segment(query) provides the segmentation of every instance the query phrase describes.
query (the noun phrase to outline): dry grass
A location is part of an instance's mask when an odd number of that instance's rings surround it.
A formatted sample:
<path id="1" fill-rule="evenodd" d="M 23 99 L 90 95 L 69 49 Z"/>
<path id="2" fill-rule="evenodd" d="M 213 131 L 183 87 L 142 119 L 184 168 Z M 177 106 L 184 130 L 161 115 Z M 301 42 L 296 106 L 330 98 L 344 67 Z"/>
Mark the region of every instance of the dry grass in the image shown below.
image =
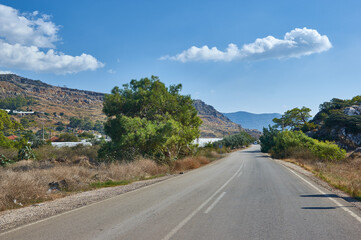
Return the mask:
<path id="1" fill-rule="evenodd" d="M 184 171 L 186 170 L 199 168 L 201 166 L 209 163 L 210 161 L 209 159 L 203 156 L 199 156 L 195 157 L 187 157 L 183 159 L 179 160 L 177 160 L 174 164 L 173 172 L 174 171 Z"/>
<path id="2" fill-rule="evenodd" d="M 86 160 L 82 160 L 85 166 L 77 165 L 56 164 L 48 162 L 21 161 L 6 168 L 0 168 L 0 210 L 15 208 L 21 206 L 18 204 L 27 205 L 42 201 L 49 200 L 66 195 L 67 192 L 74 192 L 88 190 L 92 188 L 90 184 L 94 183 L 108 181 L 132 181 L 142 179 L 153 176 L 164 174 L 168 172 L 168 167 L 157 165 L 153 160 L 143 160 L 122 164 L 117 163 L 109 164 L 103 164 L 97 167 L 93 166 L 89 163 L 85 165 Z M 64 179 L 68 185 L 62 191 L 55 194 L 48 192 L 50 182 L 59 182 Z"/>
<path id="3" fill-rule="evenodd" d="M 352 196 L 357 198 L 361 200 L 361 155 L 356 155 L 354 154 L 342 161 L 336 162 L 324 162 L 312 160 L 296 159 L 297 163 L 309 170 L 313 172 L 322 179 L 326 181 L 335 187 L 340 189 L 346 192 Z"/>
<path id="4" fill-rule="evenodd" d="M 197 168 L 208 163 L 213 160 L 222 156 L 215 152 L 207 153 L 208 157 L 204 156 L 187 157 L 183 159 L 175 161 L 172 167 L 157 164 L 155 161 L 147 159 L 140 159 L 133 162 L 125 163 L 110 163 L 94 164 L 90 159 L 94 151 L 93 149 L 87 149 L 84 155 L 84 149 L 79 149 L 79 152 L 73 149 L 56 149 L 46 146 L 37 150 L 37 154 L 48 160 L 38 161 L 21 161 L 3 168 L 0 167 L 0 211 L 16 208 L 32 204 L 65 196 L 70 193 L 88 190 L 100 187 L 112 186 L 126 184 L 134 181 L 151 178 L 174 172 L 184 171 Z M 62 186 L 61 191 L 49 192 L 49 183 L 54 182 L 60 182 L 65 179 L 66 186 Z"/>

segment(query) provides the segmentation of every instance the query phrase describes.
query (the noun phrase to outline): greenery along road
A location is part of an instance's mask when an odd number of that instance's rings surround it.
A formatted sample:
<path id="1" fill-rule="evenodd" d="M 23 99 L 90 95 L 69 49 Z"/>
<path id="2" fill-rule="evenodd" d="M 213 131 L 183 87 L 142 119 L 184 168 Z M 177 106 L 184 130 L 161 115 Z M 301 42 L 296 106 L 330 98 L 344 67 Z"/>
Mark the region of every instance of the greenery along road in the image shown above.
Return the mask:
<path id="1" fill-rule="evenodd" d="M 361 213 L 350 204 L 342 199 L 303 177 L 297 175 L 260 152 L 258 144 L 246 150 L 234 152 L 226 158 L 215 163 L 154 185 L 121 195 L 117 197 L 24 227 L 11 232 L 0 235 L 1 240 L 14 239 L 20 240 L 65 239 L 169 239 L 238 239 L 303 239 L 358 239 L 361 234 Z"/>

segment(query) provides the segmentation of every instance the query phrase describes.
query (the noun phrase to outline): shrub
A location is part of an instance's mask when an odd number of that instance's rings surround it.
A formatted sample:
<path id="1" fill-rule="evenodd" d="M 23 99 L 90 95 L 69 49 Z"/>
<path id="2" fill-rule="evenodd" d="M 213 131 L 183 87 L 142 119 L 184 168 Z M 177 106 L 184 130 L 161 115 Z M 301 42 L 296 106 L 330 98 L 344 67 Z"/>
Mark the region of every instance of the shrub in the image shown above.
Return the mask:
<path id="1" fill-rule="evenodd" d="M 60 133 L 59 140 L 61 142 L 79 142 L 79 141 L 78 137 L 73 134 L 69 133 L 62 133 L 61 135 Z"/>
<path id="2" fill-rule="evenodd" d="M 19 150 L 18 156 L 18 160 L 29 160 L 31 159 L 36 160 L 36 157 L 34 152 L 31 148 L 30 146 L 25 146 L 25 147 Z"/>
<path id="3" fill-rule="evenodd" d="M 327 141 L 323 142 L 306 136 L 303 132 L 299 131 L 284 131 L 273 134 L 273 146 L 267 146 L 272 148 L 267 151 L 271 153 L 272 157 L 281 158 L 293 157 L 295 152 L 299 152 L 305 149 L 311 152 L 314 157 L 320 160 L 331 161 L 335 161 L 340 160 L 346 157 L 346 150 L 342 149 L 335 144 Z M 261 142 L 264 140 L 261 138 Z"/>
<path id="4" fill-rule="evenodd" d="M 95 135 L 89 132 L 84 132 L 80 134 L 79 133 L 78 137 L 86 139 L 90 139 L 88 138 L 92 139 L 95 138 Z"/>
<path id="5" fill-rule="evenodd" d="M 260 138 L 261 146 L 261 151 L 266 153 L 270 151 L 271 149 L 275 144 L 274 140 L 277 135 L 280 131 L 278 130 L 274 127 L 269 126 L 269 128 L 263 128 L 263 134 Z"/>
<path id="6" fill-rule="evenodd" d="M 245 146 L 247 146 L 252 143 L 255 139 L 247 133 L 245 132 L 241 132 L 238 134 L 232 135 L 224 137 L 222 140 L 214 142 L 213 145 L 215 147 L 223 146 L 232 149 L 236 149 Z"/>

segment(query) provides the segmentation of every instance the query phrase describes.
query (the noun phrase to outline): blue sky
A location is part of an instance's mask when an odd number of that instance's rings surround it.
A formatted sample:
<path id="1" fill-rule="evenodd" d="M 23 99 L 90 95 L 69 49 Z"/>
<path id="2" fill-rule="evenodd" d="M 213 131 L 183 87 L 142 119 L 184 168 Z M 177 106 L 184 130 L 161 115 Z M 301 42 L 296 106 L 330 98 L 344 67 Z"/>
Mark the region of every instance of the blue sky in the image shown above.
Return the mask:
<path id="1" fill-rule="evenodd" d="M 347 99 L 360 94 L 361 84 L 360 58 L 361 54 L 361 1 L 170 1 L 118 1 L 114 0 L 40 1 L 11 0 L 0 2 L 0 72 L 9 71 L 28 78 L 41 80 L 50 84 L 109 93 L 115 85 L 119 86 L 132 80 L 155 75 L 168 85 L 183 83 L 183 93 L 202 100 L 222 112 L 247 111 L 255 113 L 274 112 L 282 113 L 290 108 L 306 106 L 317 112 L 319 104 L 335 97 Z"/>

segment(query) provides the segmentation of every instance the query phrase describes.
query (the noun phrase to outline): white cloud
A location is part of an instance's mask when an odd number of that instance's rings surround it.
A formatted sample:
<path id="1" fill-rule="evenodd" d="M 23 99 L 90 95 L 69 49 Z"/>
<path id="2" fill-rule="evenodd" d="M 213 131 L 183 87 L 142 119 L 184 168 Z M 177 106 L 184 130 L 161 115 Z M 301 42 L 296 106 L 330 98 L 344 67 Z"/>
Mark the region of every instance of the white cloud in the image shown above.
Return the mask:
<path id="1" fill-rule="evenodd" d="M 164 56 L 159 59 L 164 60 L 168 59 L 183 62 L 194 61 L 221 61 L 244 60 L 260 60 L 272 58 L 280 59 L 285 58 L 300 57 L 329 50 L 333 46 L 326 35 L 320 35 L 316 30 L 304 28 L 296 28 L 290 32 L 286 33 L 283 39 L 278 39 L 272 36 L 256 39 L 256 41 L 252 43 L 243 45 L 242 48 L 238 48 L 235 44 L 230 43 L 225 51 L 218 50 L 216 47 L 209 48 L 207 45 L 200 48 L 194 46 L 174 56 Z"/>
<path id="2" fill-rule="evenodd" d="M 0 70 L 0 74 L 14 74 L 10 71 L 6 71 Z"/>
<path id="3" fill-rule="evenodd" d="M 79 56 L 73 56 L 64 54 L 64 53 L 55 51 L 55 43 L 61 39 L 58 35 L 59 27 L 52 22 L 50 16 L 43 14 L 41 16 L 37 10 L 32 13 L 20 13 L 17 9 L 0 4 L 0 66 L 8 68 L 16 68 L 25 70 L 29 70 L 37 72 L 47 72 L 61 74 L 75 73 L 87 70 L 94 70 L 105 65 L 92 56 L 84 53 Z"/>
<path id="4" fill-rule="evenodd" d="M 59 53 L 50 48 L 47 52 L 40 51 L 38 47 L 32 46 L 23 46 L 19 44 L 10 44 L 0 40 L 0 66 L 8 68 L 15 68 L 27 70 L 32 70 L 38 72 L 49 72 L 59 74 L 63 74 L 74 73 L 87 70 L 94 70 L 98 68 L 103 66 L 103 64 L 99 62 L 92 56 L 84 53 L 79 56 L 74 56 L 66 55 L 60 52 Z"/>
<path id="5" fill-rule="evenodd" d="M 109 69 L 107 72 L 111 74 L 115 74 L 117 72 L 112 69 Z"/>

